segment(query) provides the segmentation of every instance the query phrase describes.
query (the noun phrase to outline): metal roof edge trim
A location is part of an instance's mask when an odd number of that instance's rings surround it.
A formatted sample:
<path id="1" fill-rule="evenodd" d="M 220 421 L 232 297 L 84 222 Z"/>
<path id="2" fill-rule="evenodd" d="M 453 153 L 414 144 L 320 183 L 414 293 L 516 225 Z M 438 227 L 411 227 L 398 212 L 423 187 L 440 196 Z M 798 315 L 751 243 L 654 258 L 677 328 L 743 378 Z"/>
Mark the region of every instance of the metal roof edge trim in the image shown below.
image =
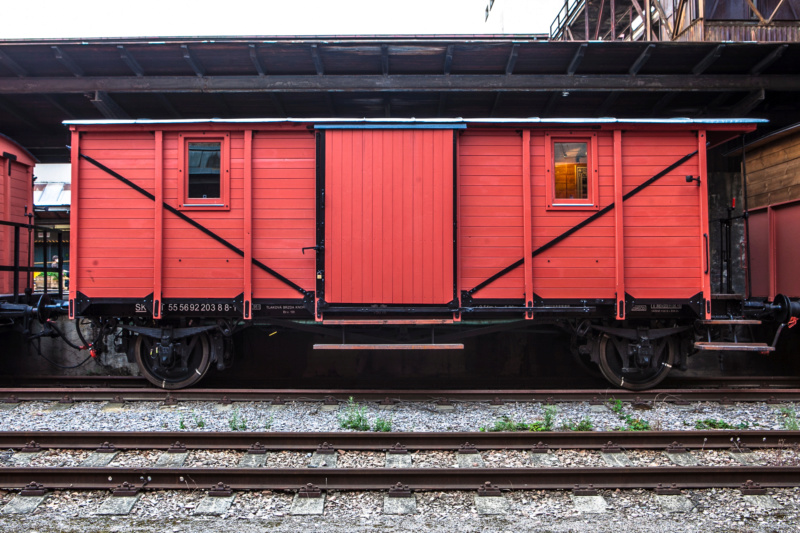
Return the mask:
<path id="1" fill-rule="evenodd" d="M 373 129 L 378 130 L 401 129 L 466 129 L 468 125 L 461 123 L 416 123 L 414 124 L 315 124 L 315 129 L 326 130 L 338 130 Z"/>
<path id="2" fill-rule="evenodd" d="M 650 124 L 758 124 L 769 123 L 768 119 L 748 118 L 708 118 L 624 119 L 608 117 L 604 118 L 546 118 L 531 117 L 527 118 L 508 118 L 502 119 L 482 118 L 466 119 L 462 118 L 436 119 L 399 118 L 395 119 L 345 118 L 258 118 L 236 119 L 177 119 L 167 120 L 145 119 L 113 120 L 71 120 L 63 121 L 63 125 L 126 125 L 149 124 L 192 124 L 215 123 L 245 124 L 250 123 L 295 123 L 327 125 L 365 124 L 382 125 L 407 124 L 450 125 L 476 123 L 474 124 L 520 124 L 531 123 L 554 124 L 609 124 L 613 123 Z"/>

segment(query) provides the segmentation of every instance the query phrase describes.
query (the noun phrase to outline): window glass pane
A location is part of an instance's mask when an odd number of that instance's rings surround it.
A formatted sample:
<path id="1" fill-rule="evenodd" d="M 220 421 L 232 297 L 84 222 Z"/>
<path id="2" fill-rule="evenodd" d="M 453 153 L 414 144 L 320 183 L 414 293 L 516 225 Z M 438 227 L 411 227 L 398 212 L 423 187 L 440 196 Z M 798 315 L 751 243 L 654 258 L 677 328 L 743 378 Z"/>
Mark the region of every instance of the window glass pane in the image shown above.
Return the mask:
<path id="1" fill-rule="evenodd" d="M 221 184 L 220 162 L 221 148 L 221 142 L 188 142 L 189 171 L 188 182 L 188 198 L 220 198 Z"/>
<path id="2" fill-rule="evenodd" d="M 554 159 L 555 165 L 554 188 L 556 199 L 588 199 L 588 189 L 587 142 L 554 142 Z"/>

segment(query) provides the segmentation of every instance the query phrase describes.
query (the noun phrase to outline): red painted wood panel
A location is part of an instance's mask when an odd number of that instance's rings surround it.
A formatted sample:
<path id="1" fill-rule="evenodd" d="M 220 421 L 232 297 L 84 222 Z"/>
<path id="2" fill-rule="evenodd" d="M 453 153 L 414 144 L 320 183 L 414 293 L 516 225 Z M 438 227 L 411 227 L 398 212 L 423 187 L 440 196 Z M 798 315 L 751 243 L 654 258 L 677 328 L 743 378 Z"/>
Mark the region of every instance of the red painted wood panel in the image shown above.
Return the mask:
<path id="1" fill-rule="evenodd" d="M 460 289 L 469 290 L 504 268 L 522 258 L 524 253 L 523 208 L 523 186 L 522 137 L 514 131 L 467 131 L 459 136 L 459 227 Z M 475 298 L 504 298 L 523 299 L 525 295 L 524 268 L 520 267 L 475 293 Z"/>
<path id="2" fill-rule="evenodd" d="M 625 202 L 624 239 L 625 290 L 636 298 L 689 298 L 704 289 L 700 273 L 704 256 L 697 236 L 708 229 L 701 230 L 701 192 L 696 183 L 686 183 L 685 175 L 699 175 L 698 158 L 694 157 L 677 169 Z M 679 159 L 698 149 L 697 132 L 648 132 L 622 133 L 623 192 L 627 193 Z"/>
<path id="3" fill-rule="evenodd" d="M 453 241 L 452 237 L 453 185 L 452 130 L 328 130 L 326 134 L 326 240 L 325 257 L 326 301 L 334 303 L 443 304 L 453 299 Z"/>
<path id="4" fill-rule="evenodd" d="M 315 197 L 316 193 L 315 176 L 315 136 L 307 131 L 267 132 L 254 131 L 252 143 L 252 256 L 287 277 L 307 290 L 314 290 L 316 266 L 314 250 L 302 253 L 301 248 L 315 245 Z M 255 266 L 252 270 L 252 298 L 300 298 L 301 294 Z"/>
<path id="5" fill-rule="evenodd" d="M 79 183 L 73 190 L 73 210 L 77 212 L 79 232 L 72 240 L 75 245 L 71 259 L 70 282 L 81 292 L 90 297 L 143 297 L 154 291 L 154 202 L 85 160 L 78 162 Z M 81 135 L 80 152 L 100 162 L 152 193 L 156 193 L 155 170 L 155 135 L 149 132 L 135 132 L 111 135 L 85 131 Z M 119 222 L 129 217 L 133 224 Z"/>
<path id="6" fill-rule="evenodd" d="M 550 299 L 573 298 L 606 298 L 613 299 L 616 287 L 616 270 L 613 261 L 606 261 L 615 256 L 615 216 L 613 210 L 535 258 L 533 271 L 534 291 L 539 297 Z M 585 209 L 560 210 L 547 208 L 545 180 L 551 179 L 545 169 L 546 163 L 545 150 L 550 150 L 550 143 L 546 140 L 543 132 L 534 132 L 531 136 L 532 206 L 533 249 L 535 250 L 596 213 L 597 209 L 589 206 Z M 614 165 L 613 132 L 597 132 L 596 150 L 597 180 L 590 188 L 597 187 L 599 207 L 604 207 L 614 201 Z M 580 130 L 573 130 L 573 134 L 580 135 Z M 569 264 L 568 268 L 555 266 Z M 586 137 L 592 134 L 586 131 Z"/>
<path id="7" fill-rule="evenodd" d="M 243 273 L 244 258 L 225 246 L 196 229 L 169 212 L 165 212 L 163 222 L 163 249 L 180 251 L 175 255 L 165 253 L 162 259 L 162 298 L 234 298 L 244 291 Z M 186 215 L 240 249 L 245 246 L 242 232 L 244 205 L 242 190 L 244 186 L 243 168 L 244 148 L 244 135 L 242 131 L 232 131 L 230 135 L 230 210 L 187 210 Z M 177 169 L 179 164 L 179 138 L 177 132 L 164 132 L 164 200 L 175 208 L 180 204 Z M 205 261 L 213 258 L 222 258 L 226 262 L 210 270 Z"/>
<path id="8" fill-rule="evenodd" d="M 748 222 L 749 226 L 749 250 L 750 254 L 751 282 L 750 292 L 753 297 L 770 297 L 772 275 L 771 271 L 770 250 L 770 215 L 768 207 L 754 211 L 750 211 Z"/>

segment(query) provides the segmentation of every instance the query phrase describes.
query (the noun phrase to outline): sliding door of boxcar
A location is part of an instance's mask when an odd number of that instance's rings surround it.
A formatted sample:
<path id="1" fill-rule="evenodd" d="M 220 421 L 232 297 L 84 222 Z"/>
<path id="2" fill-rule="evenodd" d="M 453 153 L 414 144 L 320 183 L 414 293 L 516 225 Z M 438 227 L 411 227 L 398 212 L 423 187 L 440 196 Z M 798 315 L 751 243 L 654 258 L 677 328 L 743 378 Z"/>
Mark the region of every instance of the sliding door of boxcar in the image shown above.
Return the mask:
<path id="1" fill-rule="evenodd" d="M 453 300 L 453 249 L 453 189 L 453 131 L 446 129 L 348 129 L 325 131 L 325 300 L 329 303 L 352 304 L 444 304 Z"/>

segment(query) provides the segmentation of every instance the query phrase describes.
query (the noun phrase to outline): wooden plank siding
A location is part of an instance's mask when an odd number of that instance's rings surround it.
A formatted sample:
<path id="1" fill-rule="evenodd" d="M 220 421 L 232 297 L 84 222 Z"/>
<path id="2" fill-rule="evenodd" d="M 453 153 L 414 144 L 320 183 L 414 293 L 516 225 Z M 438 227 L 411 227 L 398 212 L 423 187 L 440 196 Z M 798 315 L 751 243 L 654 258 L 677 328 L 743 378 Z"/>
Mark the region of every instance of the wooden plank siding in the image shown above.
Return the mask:
<path id="1" fill-rule="evenodd" d="M 163 237 L 162 298 L 234 298 L 243 292 L 243 258 L 222 244 L 206 235 L 171 213 L 164 212 Z M 194 210 L 185 212 L 192 219 L 237 247 L 243 250 L 243 186 L 244 136 L 242 130 L 230 134 L 230 210 Z M 179 138 L 177 132 L 165 132 L 164 137 L 164 176 L 163 193 L 166 202 L 174 206 L 179 205 L 178 168 Z"/>
<path id="2" fill-rule="evenodd" d="M 468 290 L 566 232 L 688 154 L 704 147 L 695 130 L 641 126 L 615 132 L 615 128 L 578 129 L 470 127 L 457 136 L 457 162 L 453 157 L 453 129 L 325 129 L 325 301 L 344 304 L 446 304 L 453 299 L 453 169 L 457 167 L 457 290 Z M 177 208 L 180 203 L 180 134 L 206 131 L 229 135 L 230 209 L 190 209 L 184 214 L 308 291 L 316 290 L 316 254 L 302 249 L 316 245 L 316 143 L 313 131 L 304 127 L 253 124 L 163 125 L 160 130 L 81 127 L 79 150 Z M 696 182 L 686 183 L 685 175 L 701 176 L 702 159 L 696 156 L 625 202 L 622 217 L 613 208 L 586 227 L 473 294 L 482 299 L 531 300 L 533 295 L 549 300 L 576 299 L 614 299 L 620 289 L 638 299 L 686 299 L 706 289 L 703 211 L 707 202 Z M 92 298 L 142 298 L 160 288 L 162 298 L 235 298 L 251 286 L 253 299 L 298 299 L 301 294 L 167 210 L 155 209 L 154 202 L 84 159 L 79 161 L 73 203 L 79 237 L 72 241 L 74 288 Z M 597 205 L 551 207 L 546 197 L 548 130 L 593 139 L 589 170 L 590 199 L 597 198 Z"/>
<path id="3" fill-rule="evenodd" d="M 80 259 L 72 261 L 71 284 L 88 297 L 141 298 L 153 292 L 153 247 L 154 231 L 153 202 L 125 184 L 82 158 L 79 163 L 80 184 L 74 192 L 73 204 L 79 201 L 79 208 L 74 204 L 73 209 L 79 212 L 79 238 L 72 239 L 73 252 L 70 257 Z M 148 191 L 155 191 L 154 170 L 154 136 L 152 132 L 108 133 L 83 132 L 80 141 L 80 152 L 98 161 Z"/>
<path id="4" fill-rule="evenodd" d="M 514 131 L 468 131 L 459 136 L 459 156 L 458 175 L 459 197 L 459 233 L 460 285 L 462 289 L 469 290 L 494 274 L 523 257 L 523 231 L 522 136 Z M 500 278 L 474 295 L 479 299 L 521 299 L 525 298 L 524 268 L 520 267 Z M 536 166 L 532 163 L 531 172 L 536 171 Z"/>
<path id="5" fill-rule="evenodd" d="M 314 290 L 314 254 L 301 254 L 301 247 L 314 245 L 315 206 L 315 148 L 313 134 L 295 132 L 255 132 L 252 149 L 253 190 L 251 196 L 253 219 L 253 256 L 309 290 Z M 153 291 L 155 224 L 153 202 L 87 161 L 82 160 L 79 198 L 84 202 L 80 212 L 81 237 L 77 250 L 81 258 L 76 283 L 88 297 L 142 297 Z M 242 257 L 171 213 L 163 211 L 161 282 L 163 298 L 234 298 L 244 291 Z M 82 133 L 81 151 L 150 192 L 156 191 L 155 136 L 149 132 L 125 133 Z M 230 144 L 230 210 L 197 210 L 186 212 L 191 218 L 240 249 L 244 249 L 244 136 L 242 132 L 232 132 Z M 178 207 L 178 131 L 168 131 L 163 133 L 163 199 L 169 206 Z M 298 293 L 262 270 L 253 268 L 253 298 L 298 298 Z"/>
<path id="6" fill-rule="evenodd" d="M 326 199 L 325 214 L 326 238 L 325 259 L 326 281 L 325 300 L 332 303 L 427 304 L 445 304 L 453 300 L 453 130 L 360 130 L 330 130 L 326 132 Z"/>
<path id="7" fill-rule="evenodd" d="M 316 257 L 313 250 L 302 253 L 301 248 L 315 245 L 316 200 L 316 185 L 315 138 L 312 132 L 304 131 L 283 132 L 255 132 L 253 140 L 252 204 L 253 256 L 309 291 L 315 290 Z M 267 273 L 254 267 L 252 271 L 253 298 L 299 298 L 299 293 Z"/>
<path id="8" fill-rule="evenodd" d="M 460 286 L 466 291 L 523 257 L 522 189 L 521 134 L 513 132 L 483 131 L 460 135 L 459 181 L 461 214 L 459 235 L 461 264 Z M 700 197 L 697 186 L 685 183 L 685 174 L 698 175 L 697 157 L 625 202 L 622 254 L 625 290 L 636 298 L 687 298 L 703 288 L 698 273 L 702 260 L 702 250 L 696 237 L 700 223 Z M 617 285 L 615 214 L 613 210 L 533 259 L 533 293 L 544 299 L 594 298 L 614 299 Z M 621 174 L 624 194 L 697 148 L 697 133 L 647 133 L 638 132 L 621 135 Z M 545 149 L 550 149 L 542 131 L 532 131 L 530 137 L 530 156 L 533 250 L 537 249 L 594 214 L 598 208 L 579 208 L 566 211 L 547 208 L 546 195 Z M 614 160 L 613 131 L 597 132 L 597 180 L 599 209 L 614 202 Z M 517 268 L 476 293 L 477 298 L 524 298 L 524 268 Z"/>
<path id="9" fill-rule="evenodd" d="M 696 182 L 686 183 L 685 175 L 699 176 L 698 157 L 695 157 L 624 203 L 625 290 L 636 298 L 689 298 L 703 289 L 700 273 L 704 258 L 698 232 L 701 227 L 701 206 L 707 203 Z M 666 133 L 662 132 L 636 132 L 622 135 L 623 193 L 627 193 L 682 157 L 698 149 L 697 132 Z M 701 233 L 707 232 L 709 228 L 702 228 Z"/>
<path id="10" fill-rule="evenodd" d="M 615 276 L 615 246 L 614 215 L 613 210 L 544 253 L 534 258 L 534 291 L 539 297 L 547 299 L 576 298 L 603 298 L 614 299 L 616 283 Z M 548 209 L 545 179 L 551 179 L 545 168 L 545 150 L 551 149 L 543 133 L 537 132 L 532 138 L 531 161 L 533 184 L 533 250 L 537 249 L 597 212 L 598 208 L 589 207 L 565 211 Z M 613 133 L 609 132 L 597 132 L 597 177 L 589 176 L 590 187 L 598 186 L 599 208 L 604 207 L 614 202 Z M 587 131 L 584 135 L 588 138 L 593 132 Z M 592 166 L 590 161 L 589 172 Z"/>
<path id="11" fill-rule="evenodd" d="M 800 131 L 792 134 L 753 150 L 748 150 L 746 162 L 747 178 L 748 208 L 753 209 L 781 203 L 800 198 Z"/>

